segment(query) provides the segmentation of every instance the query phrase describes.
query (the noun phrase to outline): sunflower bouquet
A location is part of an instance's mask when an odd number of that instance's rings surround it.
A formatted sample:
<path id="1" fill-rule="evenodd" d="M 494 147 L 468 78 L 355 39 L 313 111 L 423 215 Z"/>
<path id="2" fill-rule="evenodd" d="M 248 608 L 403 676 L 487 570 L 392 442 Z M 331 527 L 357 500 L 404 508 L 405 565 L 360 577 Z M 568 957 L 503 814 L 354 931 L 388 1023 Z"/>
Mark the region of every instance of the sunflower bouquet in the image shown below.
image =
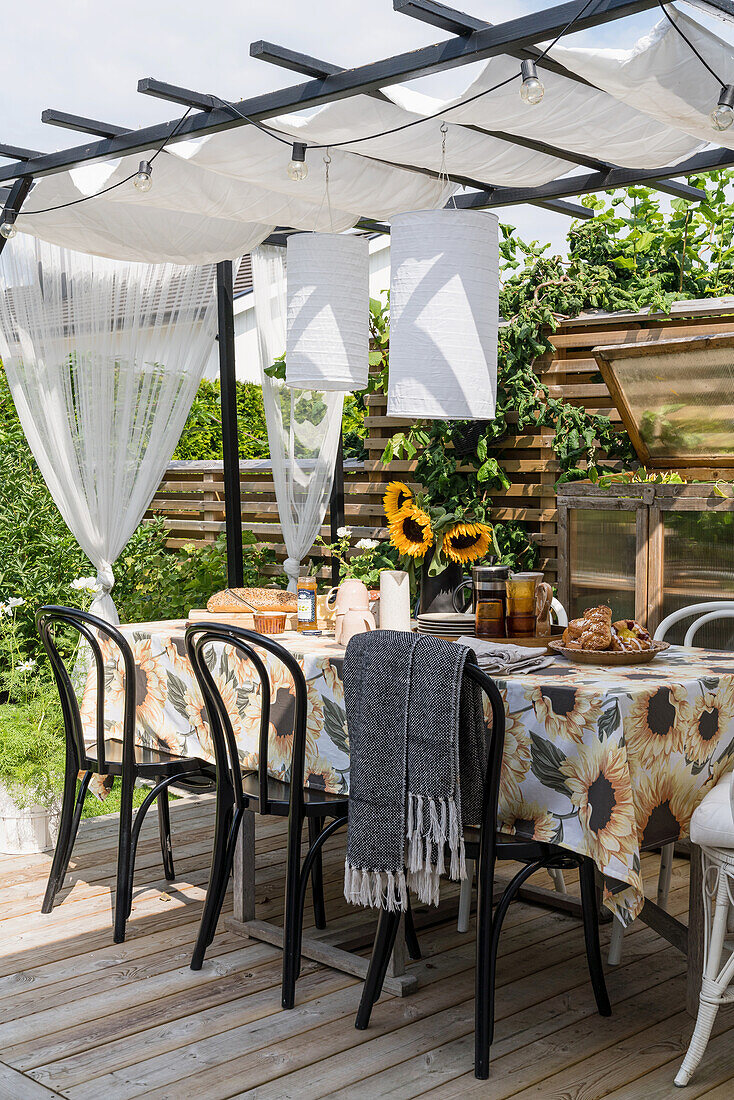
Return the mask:
<path id="1" fill-rule="evenodd" d="M 451 511 L 442 505 L 432 502 L 426 493 L 415 493 L 403 482 L 393 481 L 388 484 L 383 500 L 392 545 L 413 564 L 423 560 L 430 550 L 432 554 L 428 574 L 435 577 L 451 562 L 466 564 L 478 561 L 486 555 L 490 547 L 492 528 L 487 524 L 477 521 L 471 512 L 459 505 Z"/>

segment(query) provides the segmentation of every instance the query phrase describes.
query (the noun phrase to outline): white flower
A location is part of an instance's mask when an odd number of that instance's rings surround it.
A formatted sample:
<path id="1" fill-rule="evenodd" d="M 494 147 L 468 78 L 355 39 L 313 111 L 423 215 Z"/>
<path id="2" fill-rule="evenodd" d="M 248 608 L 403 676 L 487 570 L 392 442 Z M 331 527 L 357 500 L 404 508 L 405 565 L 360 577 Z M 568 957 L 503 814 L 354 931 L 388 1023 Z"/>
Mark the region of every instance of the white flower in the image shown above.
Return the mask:
<path id="1" fill-rule="evenodd" d="M 70 587 L 71 589 L 79 591 L 84 591 L 95 595 L 100 589 L 95 577 L 80 577 L 71 582 Z"/>
<path id="2" fill-rule="evenodd" d="M 6 607 L 11 610 L 16 607 L 21 606 L 25 603 L 24 598 L 20 597 L 11 597 L 7 602 Z"/>
<path id="3" fill-rule="evenodd" d="M 11 610 L 7 603 L 0 603 L 0 617 L 11 614 Z"/>
<path id="4" fill-rule="evenodd" d="M 337 529 L 337 535 L 339 538 L 343 538 L 351 536 L 352 532 L 351 527 L 347 526 L 342 526 Z"/>
<path id="5" fill-rule="evenodd" d="M 22 663 L 17 666 L 17 671 L 25 673 L 30 671 L 35 668 L 37 662 L 33 659 L 29 659 L 28 661 Z"/>
<path id="6" fill-rule="evenodd" d="M 373 550 L 377 548 L 379 544 L 378 540 L 367 538 L 361 538 L 356 544 L 356 549 Z"/>

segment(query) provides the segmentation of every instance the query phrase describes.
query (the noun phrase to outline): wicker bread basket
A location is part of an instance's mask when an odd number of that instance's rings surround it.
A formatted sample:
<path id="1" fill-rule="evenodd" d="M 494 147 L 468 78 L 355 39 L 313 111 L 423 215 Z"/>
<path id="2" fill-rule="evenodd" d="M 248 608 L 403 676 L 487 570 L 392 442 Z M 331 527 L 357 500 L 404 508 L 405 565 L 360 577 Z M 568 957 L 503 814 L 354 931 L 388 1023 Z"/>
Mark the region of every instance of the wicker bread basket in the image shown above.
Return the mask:
<path id="1" fill-rule="evenodd" d="M 297 608 L 297 601 L 296 594 L 279 589 L 261 588 L 228 588 L 211 596 L 207 602 L 207 610 L 211 612 L 234 613 L 241 612 L 276 611 L 296 613 Z"/>

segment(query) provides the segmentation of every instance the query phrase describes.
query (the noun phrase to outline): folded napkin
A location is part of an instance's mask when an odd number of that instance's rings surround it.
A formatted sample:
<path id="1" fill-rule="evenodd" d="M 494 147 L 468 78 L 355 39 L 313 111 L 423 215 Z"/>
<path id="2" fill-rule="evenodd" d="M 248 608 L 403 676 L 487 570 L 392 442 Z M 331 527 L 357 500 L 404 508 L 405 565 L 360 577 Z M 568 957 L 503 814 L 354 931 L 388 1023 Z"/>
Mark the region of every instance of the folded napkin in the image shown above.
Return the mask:
<path id="1" fill-rule="evenodd" d="M 466 646 L 474 651 L 480 668 L 491 675 L 499 675 L 540 670 L 553 663 L 553 657 L 547 654 L 544 650 L 533 647 L 525 647 L 501 641 L 494 642 L 467 636 L 463 636 L 458 639 L 458 644 Z"/>

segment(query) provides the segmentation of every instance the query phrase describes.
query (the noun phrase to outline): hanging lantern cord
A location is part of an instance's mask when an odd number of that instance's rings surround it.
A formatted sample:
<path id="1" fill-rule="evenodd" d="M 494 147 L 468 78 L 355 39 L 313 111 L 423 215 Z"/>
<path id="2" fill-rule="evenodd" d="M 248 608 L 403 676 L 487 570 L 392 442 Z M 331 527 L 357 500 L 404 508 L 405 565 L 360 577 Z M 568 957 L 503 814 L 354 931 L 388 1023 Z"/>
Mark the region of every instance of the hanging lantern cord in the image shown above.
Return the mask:
<path id="1" fill-rule="evenodd" d="M 448 174 L 446 164 L 446 146 L 448 130 L 448 125 L 444 119 L 441 124 L 440 130 L 442 135 L 441 150 L 441 158 L 438 176 L 439 183 L 441 183 L 448 188 L 451 183 Z M 454 209 L 456 209 L 455 193 L 453 192 L 449 201 L 453 204 Z"/>

